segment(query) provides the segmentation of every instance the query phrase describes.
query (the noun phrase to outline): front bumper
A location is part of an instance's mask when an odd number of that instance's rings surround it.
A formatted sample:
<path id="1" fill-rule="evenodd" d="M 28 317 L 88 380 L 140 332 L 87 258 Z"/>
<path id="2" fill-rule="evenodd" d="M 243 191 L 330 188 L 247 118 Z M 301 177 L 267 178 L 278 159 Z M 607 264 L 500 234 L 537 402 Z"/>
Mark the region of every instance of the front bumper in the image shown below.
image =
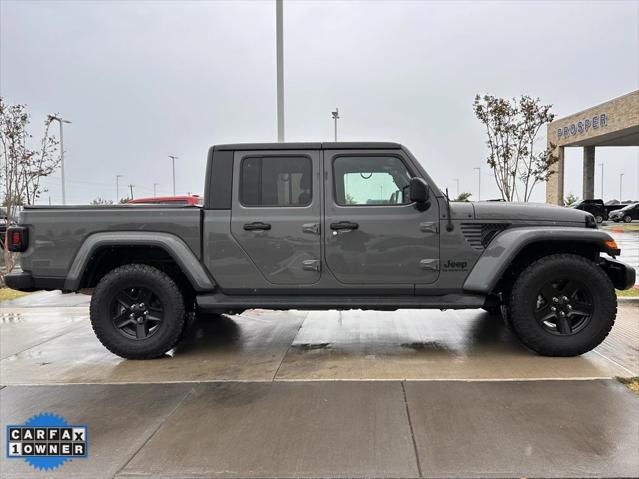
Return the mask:
<path id="1" fill-rule="evenodd" d="M 635 284 L 636 278 L 636 273 L 635 269 L 628 265 L 617 260 L 609 258 L 601 258 L 600 266 L 602 267 L 612 281 L 615 288 L 619 290 L 624 290 L 632 288 Z"/>

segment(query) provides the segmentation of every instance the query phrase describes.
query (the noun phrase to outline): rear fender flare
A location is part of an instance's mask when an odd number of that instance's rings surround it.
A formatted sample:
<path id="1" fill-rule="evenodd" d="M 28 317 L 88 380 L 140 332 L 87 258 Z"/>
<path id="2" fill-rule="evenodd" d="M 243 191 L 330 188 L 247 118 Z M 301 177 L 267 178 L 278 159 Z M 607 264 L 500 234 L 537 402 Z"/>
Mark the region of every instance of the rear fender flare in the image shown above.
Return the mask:
<path id="1" fill-rule="evenodd" d="M 181 239 L 171 233 L 149 232 L 102 232 L 93 234 L 87 237 L 77 253 L 65 279 L 64 290 L 77 291 L 80 287 L 83 275 L 94 253 L 104 247 L 148 246 L 161 248 L 171 256 L 187 278 L 195 290 L 199 292 L 211 291 L 215 289 L 215 284 L 195 255 Z"/>

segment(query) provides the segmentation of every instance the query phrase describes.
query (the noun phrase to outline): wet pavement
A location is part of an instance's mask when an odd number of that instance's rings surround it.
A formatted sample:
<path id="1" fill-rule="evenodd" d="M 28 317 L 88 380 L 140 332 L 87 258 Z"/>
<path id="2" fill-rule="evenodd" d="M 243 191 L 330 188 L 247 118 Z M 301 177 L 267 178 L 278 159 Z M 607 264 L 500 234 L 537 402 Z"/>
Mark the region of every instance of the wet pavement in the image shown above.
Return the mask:
<path id="1" fill-rule="evenodd" d="M 615 223 L 606 223 L 606 232 L 608 233 L 614 238 L 621 250 L 621 254 L 617 259 L 632 266 L 637 272 L 637 277 L 636 284 L 639 285 L 639 231 L 623 231 L 622 227 L 614 224 Z"/>
<path id="2" fill-rule="evenodd" d="M 29 297 L 2 303 L 0 330 L 0 412 L 3 425 L 21 422 L 42 411 L 56 412 L 71 423 L 89 424 L 89 459 L 70 461 L 51 477 L 513 477 L 639 476 L 639 399 L 613 378 L 639 375 L 639 302 L 621 301 L 617 322 L 607 340 L 595 350 L 578 358 L 544 358 L 523 348 L 499 319 L 479 310 L 456 311 L 322 312 L 253 310 L 237 316 L 206 316 L 190 323 L 182 344 L 164 358 L 151 361 L 124 361 L 105 350 L 93 335 L 88 318 L 88 296 L 37 292 L 31 308 Z M 0 459 L 1 477 L 40 476 L 21 460 Z"/>
<path id="3" fill-rule="evenodd" d="M 43 386 L 6 387 L 0 391 L 0 410 L 3 424 L 20 422 L 41 411 L 55 411 L 72 424 L 88 424 L 89 458 L 70 461 L 45 477 L 76 478 L 297 477 L 637 477 L 639 470 L 639 398 L 613 379 L 584 381 L 502 381 L 498 382 L 422 381 L 217 382 L 207 383 Z M 21 460 L 11 460 L 0 458 L 2 478 L 44 477 Z"/>
<path id="4" fill-rule="evenodd" d="M 236 316 L 206 316 L 190 324 L 183 341 L 170 355 L 154 361 L 126 361 L 108 352 L 99 342 L 91 329 L 86 308 L 2 308 L 0 378 L 2 385 L 22 385 L 231 381 L 314 380 L 432 380 L 569 379 L 627 377 L 639 375 L 639 302 L 620 302 L 618 320 L 607 340 L 594 351 L 575 358 L 553 358 L 538 356 L 525 349 L 499 319 L 479 310 L 446 311 L 428 310 L 317 312 L 252 310 Z"/>

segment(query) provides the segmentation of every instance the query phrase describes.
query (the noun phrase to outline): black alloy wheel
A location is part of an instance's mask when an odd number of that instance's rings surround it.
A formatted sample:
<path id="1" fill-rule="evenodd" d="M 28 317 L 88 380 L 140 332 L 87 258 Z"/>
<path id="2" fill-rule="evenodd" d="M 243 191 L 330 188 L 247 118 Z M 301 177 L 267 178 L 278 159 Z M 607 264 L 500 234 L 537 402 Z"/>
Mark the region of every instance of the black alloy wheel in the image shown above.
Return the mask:
<path id="1" fill-rule="evenodd" d="M 114 295 L 111 301 L 110 309 L 112 313 L 112 318 L 113 324 L 119 333 L 127 338 L 137 340 L 144 340 L 156 333 L 162 325 L 164 318 L 164 307 L 158 295 L 148 288 L 142 287 L 136 287 L 123 289 Z"/>
<path id="2" fill-rule="evenodd" d="M 561 335 L 571 335 L 577 333 L 587 326 L 592 316 L 593 310 L 593 297 L 588 286 L 574 279 L 558 278 L 547 281 L 538 292 L 536 300 L 533 305 L 533 315 L 544 329 L 552 334 Z"/>

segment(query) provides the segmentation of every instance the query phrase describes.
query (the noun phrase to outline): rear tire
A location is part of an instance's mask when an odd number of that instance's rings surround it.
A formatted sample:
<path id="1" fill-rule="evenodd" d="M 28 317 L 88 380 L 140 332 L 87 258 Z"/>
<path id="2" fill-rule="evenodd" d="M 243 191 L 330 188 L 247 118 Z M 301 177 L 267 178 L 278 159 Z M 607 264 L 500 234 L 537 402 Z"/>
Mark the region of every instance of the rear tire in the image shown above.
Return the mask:
<path id="1" fill-rule="evenodd" d="M 604 218 L 600 215 L 596 215 L 598 216 L 595 216 L 596 223 L 601 224 L 604 220 Z"/>
<path id="2" fill-rule="evenodd" d="M 173 280 L 166 274 L 154 267 L 142 264 L 131 264 L 116 268 L 102 278 L 95 289 L 91 301 L 90 312 L 91 322 L 95 333 L 100 341 L 108 350 L 121 357 L 128 359 L 149 359 L 161 356 L 174 347 L 180 339 L 185 326 L 185 309 L 183 295 Z"/>
<path id="3" fill-rule="evenodd" d="M 624 222 L 629 223 L 632 221 L 632 217 L 629 215 L 627 215 L 623 218 Z"/>
<path id="4" fill-rule="evenodd" d="M 542 355 L 551 356 L 574 356 L 582 354 L 598 346 L 605 338 L 613 326 L 616 316 L 617 302 L 613 284 L 603 270 L 593 262 L 581 256 L 569 254 L 554 254 L 542 258 L 528 266 L 517 279 L 512 290 L 510 306 L 511 312 L 510 323 L 516 335 L 526 346 Z"/>

